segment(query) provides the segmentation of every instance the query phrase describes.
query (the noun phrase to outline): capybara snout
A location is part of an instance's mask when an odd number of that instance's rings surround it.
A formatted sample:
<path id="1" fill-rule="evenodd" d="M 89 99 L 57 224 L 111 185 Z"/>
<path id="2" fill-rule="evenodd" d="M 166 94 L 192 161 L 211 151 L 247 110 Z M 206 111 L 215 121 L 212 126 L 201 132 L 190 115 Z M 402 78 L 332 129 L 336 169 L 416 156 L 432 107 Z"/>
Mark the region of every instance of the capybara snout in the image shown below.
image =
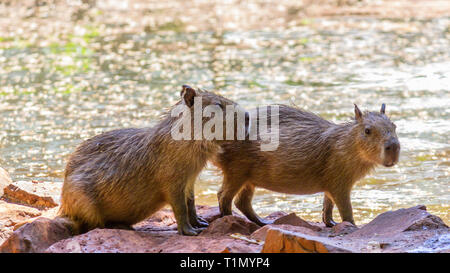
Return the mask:
<path id="1" fill-rule="evenodd" d="M 400 149 L 400 144 L 397 138 L 392 137 L 392 138 L 388 140 L 385 144 L 384 149 L 384 161 L 383 165 L 387 167 L 389 167 L 393 166 L 397 163 L 399 159 Z"/>

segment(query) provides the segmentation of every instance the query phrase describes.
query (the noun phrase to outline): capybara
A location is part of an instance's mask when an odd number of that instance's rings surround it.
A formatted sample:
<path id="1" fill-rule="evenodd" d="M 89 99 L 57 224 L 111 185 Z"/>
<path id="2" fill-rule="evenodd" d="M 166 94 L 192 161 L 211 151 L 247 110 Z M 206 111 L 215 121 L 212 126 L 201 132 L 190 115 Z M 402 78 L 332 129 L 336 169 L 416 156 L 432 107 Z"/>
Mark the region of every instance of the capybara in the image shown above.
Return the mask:
<path id="1" fill-rule="evenodd" d="M 255 140 L 238 141 L 223 143 L 222 147 L 223 151 L 214 159 L 214 163 L 222 170 L 224 177 L 222 186 L 218 194 L 220 210 L 222 215 L 231 215 L 231 202 L 236 194 L 235 206 L 249 219 L 262 226 L 267 223 L 254 212 L 251 202 L 256 186 L 281 193 L 296 194 L 312 194 L 324 191 L 323 212 L 323 222 L 328 226 L 333 226 L 332 211 L 336 203 L 342 220 L 354 223 L 350 195 L 353 185 L 367 174 L 378 164 L 390 167 L 396 164 L 399 158 L 400 146 L 396 133 L 396 127 L 385 114 L 385 103 L 379 112 L 368 112 L 362 113 L 355 104 L 355 119 L 343 124 L 336 124 L 326 120 L 312 113 L 284 105 L 279 105 L 279 147 L 273 151 L 260 151 L 261 140 L 260 136 Z"/>
<path id="2" fill-rule="evenodd" d="M 69 158 L 65 171 L 59 216 L 72 221 L 74 234 L 81 233 L 97 227 L 130 228 L 134 224 L 143 220 L 167 204 L 172 207 L 178 226 L 178 233 L 186 235 L 197 235 L 208 223 L 196 215 L 194 200 L 194 182 L 208 160 L 220 150 L 219 140 L 191 139 L 175 140 L 170 132 L 175 124 L 182 122 L 182 115 L 173 117 L 168 113 L 157 125 L 151 128 L 134 128 L 113 130 L 96 136 L 80 144 Z M 232 104 L 236 109 L 235 116 L 244 112 L 248 119 L 248 114 L 234 102 L 214 93 L 202 90 L 196 90 L 184 84 L 181 93 L 181 100 L 175 106 L 184 104 L 191 113 L 195 112 L 194 101 L 201 101 L 200 113 L 208 106 L 220 107 L 224 111 Z M 204 125 L 210 118 L 201 117 L 200 125 Z M 194 123 L 194 115 L 190 115 L 189 124 Z M 195 126 L 190 126 L 192 135 Z"/>

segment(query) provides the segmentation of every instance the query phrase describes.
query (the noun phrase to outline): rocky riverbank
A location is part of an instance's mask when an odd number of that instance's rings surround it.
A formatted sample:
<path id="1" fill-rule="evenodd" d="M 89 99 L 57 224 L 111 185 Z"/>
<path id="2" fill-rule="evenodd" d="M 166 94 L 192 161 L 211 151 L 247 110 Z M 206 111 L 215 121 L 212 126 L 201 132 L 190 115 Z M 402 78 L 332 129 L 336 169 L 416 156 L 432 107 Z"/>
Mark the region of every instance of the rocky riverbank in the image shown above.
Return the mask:
<path id="1" fill-rule="evenodd" d="M 274 222 L 271 225 L 260 227 L 237 213 L 220 219 L 218 207 L 197 206 L 198 213 L 211 223 L 209 227 L 196 237 L 177 235 L 175 218 L 170 210 L 166 209 L 160 211 L 147 220 L 135 225 L 133 230 L 105 229 L 96 229 L 84 234 L 72 236 L 69 230 L 61 221 L 51 220 L 56 216 L 60 184 L 54 183 L 12 182 L 6 172 L 0 171 L 0 190 L 3 194 L 0 201 L 0 252 L 81 252 L 85 253 L 96 252 L 196 252 L 252 253 L 307 252 L 450 252 L 450 231 L 447 225 L 438 217 L 427 212 L 425 206 L 420 206 L 382 213 L 367 224 L 357 227 L 345 221 L 330 229 L 319 223 L 305 221 L 293 213 L 275 212 L 265 218 Z"/>

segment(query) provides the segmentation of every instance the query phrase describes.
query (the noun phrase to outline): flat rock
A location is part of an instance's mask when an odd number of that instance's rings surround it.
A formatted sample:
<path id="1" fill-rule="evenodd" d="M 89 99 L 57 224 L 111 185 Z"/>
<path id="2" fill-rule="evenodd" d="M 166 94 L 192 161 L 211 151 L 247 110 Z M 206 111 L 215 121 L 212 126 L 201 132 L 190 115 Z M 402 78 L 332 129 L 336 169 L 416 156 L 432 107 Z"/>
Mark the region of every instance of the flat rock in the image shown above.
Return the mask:
<path id="1" fill-rule="evenodd" d="M 426 211 L 426 207 L 422 205 L 417 206 L 405 209 L 401 209 L 394 211 L 390 211 L 380 214 L 373 220 L 348 236 L 351 237 L 361 237 L 384 236 L 391 236 L 395 234 L 407 231 L 422 230 L 429 230 L 443 228 L 448 228 L 444 222 L 439 217 L 432 215 Z"/>
<path id="2" fill-rule="evenodd" d="M 205 236 L 217 234 L 228 234 L 239 233 L 245 235 L 250 235 L 255 231 L 260 228 L 259 226 L 254 223 L 247 220 L 242 217 L 233 215 L 229 215 L 215 220 L 203 231 L 201 232 L 200 236 Z"/>
<path id="3" fill-rule="evenodd" d="M 253 252 L 260 252 L 262 246 L 246 242 L 242 240 L 234 239 L 229 236 L 216 236 L 212 237 L 204 236 L 185 236 L 179 235 L 174 231 L 161 231 L 143 232 L 126 230 L 110 229 L 96 229 L 87 233 L 63 240 L 54 244 L 48 248 L 46 252 L 55 253 L 66 253 L 70 252 L 91 253 L 189 253 L 219 253 L 224 251 L 244 253 Z"/>
<path id="4" fill-rule="evenodd" d="M 0 166 L 0 197 L 3 196 L 5 188 L 12 183 L 12 180 L 8 172 L 2 168 Z"/>
<path id="5" fill-rule="evenodd" d="M 349 253 L 353 251 L 339 246 L 330 240 L 322 237 L 306 235 L 305 234 L 288 231 L 276 228 L 272 228 L 268 230 L 264 246 L 263 245 L 262 253 Z"/>
<path id="6" fill-rule="evenodd" d="M 285 224 L 279 224 L 277 225 L 272 224 L 261 227 L 257 230 L 251 234 L 251 238 L 257 240 L 264 241 L 266 237 L 268 230 L 275 228 L 288 231 L 295 232 L 308 235 L 315 236 L 319 236 L 319 233 L 311 229 L 304 227 L 300 226 L 296 226 Z"/>
<path id="7" fill-rule="evenodd" d="M 72 235 L 70 231 L 61 221 L 48 219 L 49 218 L 41 217 L 34 221 L 23 226 L 16 230 L 0 247 L 0 253 L 34 253 L 43 252 L 51 245 L 63 239 L 68 238 Z"/>
<path id="8" fill-rule="evenodd" d="M 297 216 L 294 212 L 289 214 L 285 215 L 278 218 L 273 221 L 274 226 L 275 225 L 288 225 L 299 226 L 307 228 L 315 231 L 319 231 L 323 230 L 320 227 L 313 225 L 310 224 L 306 221 Z"/>
<path id="9" fill-rule="evenodd" d="M 52 208 L 58 206 L 60 196 L 61 192 L 62 183 L 47 182 L 29 181 L 17 181 L 10 184 L 4 189 L 4 193 L 2 198 L 8 202 L 21 204 L 33 207 L 40 209 Z"/>

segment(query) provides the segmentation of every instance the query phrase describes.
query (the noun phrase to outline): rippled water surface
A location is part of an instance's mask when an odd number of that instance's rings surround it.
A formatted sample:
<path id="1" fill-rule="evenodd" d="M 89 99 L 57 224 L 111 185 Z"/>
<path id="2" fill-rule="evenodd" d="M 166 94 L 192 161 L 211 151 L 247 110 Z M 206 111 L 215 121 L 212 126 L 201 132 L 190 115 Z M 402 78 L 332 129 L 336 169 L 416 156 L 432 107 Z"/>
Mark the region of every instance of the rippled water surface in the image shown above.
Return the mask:
<path id="1" fill-rule="evenodd" d="M 181 84 L 187 84 L 217 91 L 248 108 L 271 103 L 295 104 L 336 122 L 344 122 L 351 118 L 355 102 L 364 110 L 377 110 L 384 101 L 387 105 L 387 113 L 396 124 L 402 147 L 400 163 L 392 168 L 378 167 L 375 172 L 356 184 L 352 196 L 356 222 L 367 222 L 383 211 L 423 204 L 433 213 L 450 222 L 449 208 L 450 162 L 450 18 L 424 20 L 342 19 L 309 19 L 298 25 L 275 31 L 262 31 L 188 32 L 178 28 L 176 23 L 165 25 L 160 29 L 139 33 L 114 31 L 120 26 L 104 24 L 79 24 L 70 33 L 28 34 L 0 37 L 0 165 L 8 170 L 15 180 L 61 181 L 66 158 L 82 140 L 111 129 L 127 127 L 142 127 L 155 124 L 160 114 L 177 101 Z M 259 190 L 253 202 L 258 213 L 267 214 L 278 210 L 293 211 L 308 219 L 319 221 L 322 205 L 322 195 L 294 196 Z M 201 175 L 196 185 L 197 204 L 217 205 L 216 193 L 221 183 L 221 175 L 210 165 Z"/>

